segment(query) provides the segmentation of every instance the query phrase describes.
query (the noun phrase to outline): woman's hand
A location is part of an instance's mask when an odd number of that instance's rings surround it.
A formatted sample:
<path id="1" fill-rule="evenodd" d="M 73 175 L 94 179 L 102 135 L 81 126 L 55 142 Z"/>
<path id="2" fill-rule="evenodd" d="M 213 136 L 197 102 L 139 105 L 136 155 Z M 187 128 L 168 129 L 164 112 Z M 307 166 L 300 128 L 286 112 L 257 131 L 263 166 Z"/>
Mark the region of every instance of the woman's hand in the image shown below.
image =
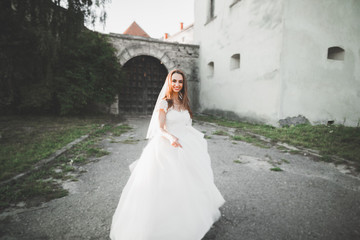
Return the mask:
<path id="1" fill-rule="evenodd" d="M 174 139 L 171 143 L 171 145 L 175 147 L 179 147 L 182 148 L 182 145 L 179 143 L 178 138 L 174 137 Z"/>

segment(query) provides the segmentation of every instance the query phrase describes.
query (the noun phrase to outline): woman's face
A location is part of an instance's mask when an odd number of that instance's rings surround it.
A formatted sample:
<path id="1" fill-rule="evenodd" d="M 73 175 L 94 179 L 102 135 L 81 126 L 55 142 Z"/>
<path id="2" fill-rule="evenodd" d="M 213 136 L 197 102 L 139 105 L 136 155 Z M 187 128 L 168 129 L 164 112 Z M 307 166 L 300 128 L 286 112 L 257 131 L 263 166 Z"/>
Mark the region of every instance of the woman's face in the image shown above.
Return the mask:
<path id="1" fill-rule="evenodd" d="M 173 92 L 178 92 L 176 93 L 180 92 L 183 87 L 183 77 L 182 75 L 178 73 L 174 73 L 172 76 L 172 79 L 171 84 Z"/>

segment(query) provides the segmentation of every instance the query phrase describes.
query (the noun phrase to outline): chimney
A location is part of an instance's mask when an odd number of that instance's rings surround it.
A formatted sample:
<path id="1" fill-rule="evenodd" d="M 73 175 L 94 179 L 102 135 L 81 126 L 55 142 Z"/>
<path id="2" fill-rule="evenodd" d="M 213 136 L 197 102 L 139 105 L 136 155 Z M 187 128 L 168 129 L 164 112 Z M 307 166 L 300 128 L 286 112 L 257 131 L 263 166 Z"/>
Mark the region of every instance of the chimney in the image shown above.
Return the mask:
<path id="1" fill-rule="evenodd" d="M 182 32 L 183 28 L 183 22 L 180 22 L 180 29 Z"/>
<path id="2" fill-rule="evenodd" d="M 168 39 L 168 33 L 165 33 L 164 39 Z"/>

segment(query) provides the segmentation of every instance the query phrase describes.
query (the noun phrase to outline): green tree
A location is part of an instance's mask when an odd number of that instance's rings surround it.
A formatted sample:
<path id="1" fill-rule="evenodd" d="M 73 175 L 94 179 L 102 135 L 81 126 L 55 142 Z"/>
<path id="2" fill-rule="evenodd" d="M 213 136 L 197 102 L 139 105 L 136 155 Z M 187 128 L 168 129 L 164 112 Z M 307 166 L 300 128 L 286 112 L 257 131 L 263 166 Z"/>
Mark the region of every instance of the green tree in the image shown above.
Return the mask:
<path id="1" fill-rule="evenodd" d="M 106 42 L 104 37 L 90 31 L 84 27 L 84 21 L 94 22 L 96 18 L 105 23 L 106 12 L 101 9 L 99 17 L 96 13 L 97 8 L 103 9 L 108 0 L 95 1 L 85 0 L 1 0 L 0 5 L 0 27 L 2 31 L 0 38 L 0 113 L 48 113 L 63 114 L 84 112 L 94 102 L 108 104 L 114 96 L 121 81 L 121 72 L 112 47 Z M 60 7 L 65 5 L 67 9 Z"/>
<path id="2" fill-rule="evenodd" d="M 105 9 L 107 4 L 111 2 L 111 0 L 51 0 L 58 6 L 62 6 L 66 8 L 70 11 L 75 13 L 79 13 L 83 16 L 85 21 L 94 24 L 98 21 L 101 23 L 105 24 L 106 22 L 107 14 Z"/>
<path id="3" fill-rule="evenodd" d="M 56 75 L 56 94 L 60 107 L 60 114 L 79 113 L 85 110 L 88 105 L 92 105 L 99 103 L 109 104 L 113 102 L 115 94 L 118 93 L 121 83 L 122 75 L 120 70 L 120 66 L 114 53 L 114 49 L 106 40 L 105 36 L 95 32 L 84 30 L 77 37 L 68 42 L 62 52 L 60 59 L 61 64 Z"/>

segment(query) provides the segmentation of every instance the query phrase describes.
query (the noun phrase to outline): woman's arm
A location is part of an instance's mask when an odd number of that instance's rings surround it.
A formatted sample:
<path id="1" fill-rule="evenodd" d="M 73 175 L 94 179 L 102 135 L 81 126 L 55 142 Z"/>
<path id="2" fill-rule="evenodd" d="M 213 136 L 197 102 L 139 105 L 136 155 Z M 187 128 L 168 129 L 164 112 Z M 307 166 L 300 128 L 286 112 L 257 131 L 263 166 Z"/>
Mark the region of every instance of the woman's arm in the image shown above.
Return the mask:
<path id="1" fill-rule="evenodd" d="M 179 143 L 178 138 L 169 133 L 165 128 L 166 118 L 166 111 L 165 113 L 164 109 L 160 109 L 159 112 L 159 118 L 160 130 L 163 136 L 169 140 L 172 146 L 176 147 L 180 147 L 182 148 L 181 144 Z"/>

